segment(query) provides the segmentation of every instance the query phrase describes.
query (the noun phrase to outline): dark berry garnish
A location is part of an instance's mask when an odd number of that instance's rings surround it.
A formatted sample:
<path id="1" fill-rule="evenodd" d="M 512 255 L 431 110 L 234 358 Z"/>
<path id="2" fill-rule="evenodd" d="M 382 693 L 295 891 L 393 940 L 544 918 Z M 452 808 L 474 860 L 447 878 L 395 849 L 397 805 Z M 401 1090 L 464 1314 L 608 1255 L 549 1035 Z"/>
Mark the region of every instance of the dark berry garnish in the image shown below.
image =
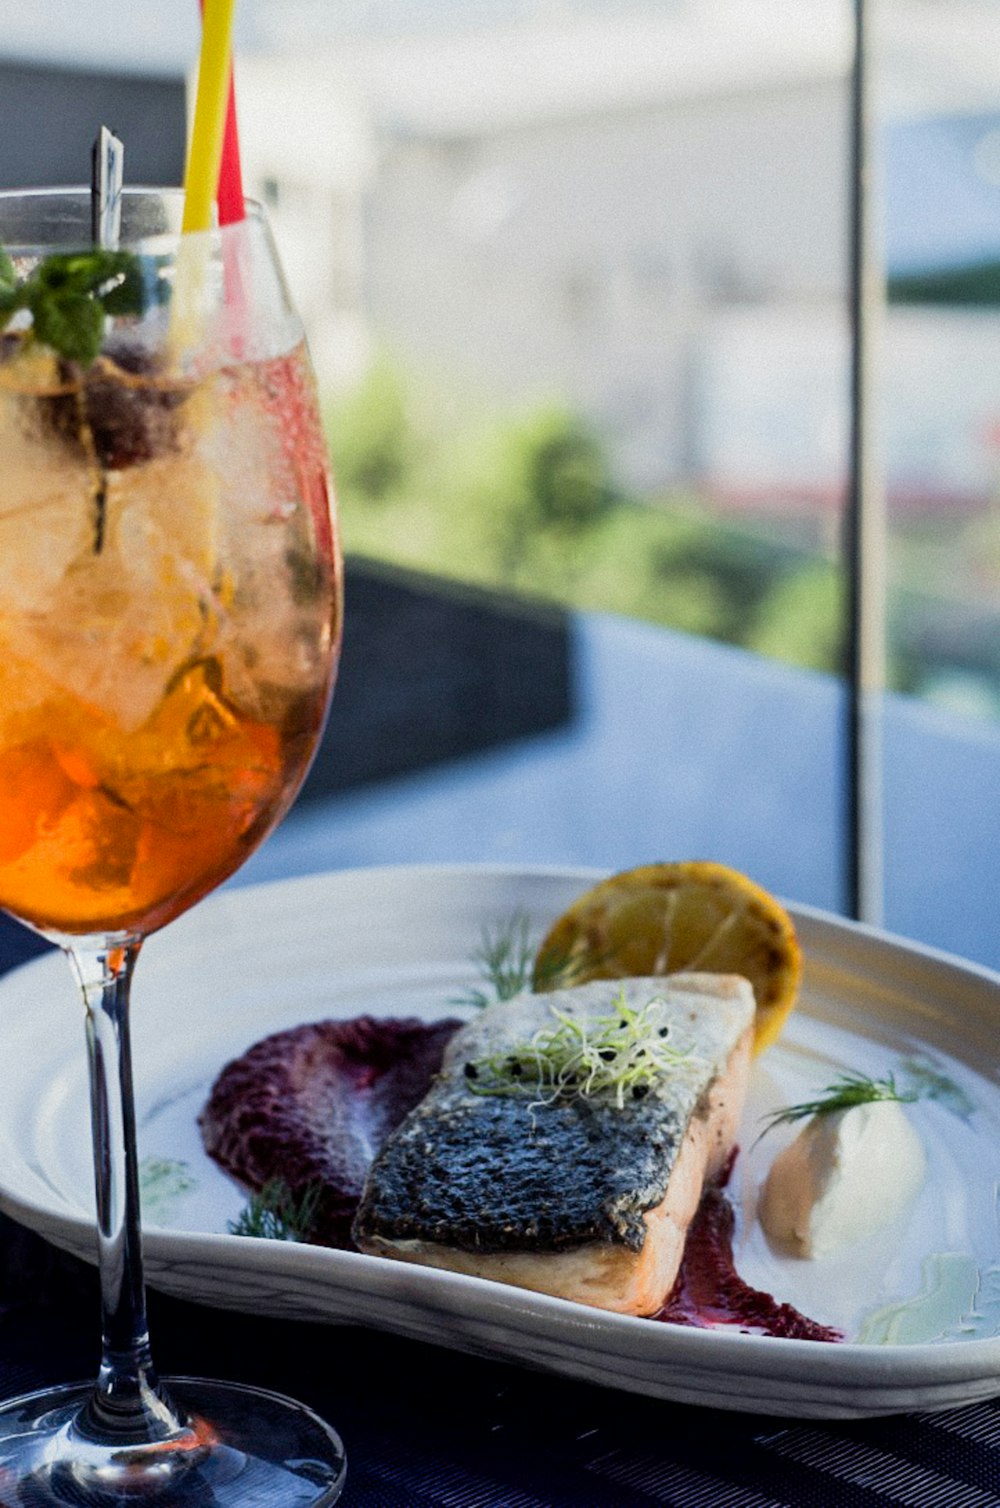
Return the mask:
<path id="1" fill-rule="evenodd" d="M 97 459 L 102 468 L 112 470 L 123 469 L 175 450 L 177 441 L 177 410 L 188 395 L 190 389 L 163 381 L 157 358 L 142 346 L 119 343 L 113 347 L 87 372 L 84 387 L 84 405 Z"/>

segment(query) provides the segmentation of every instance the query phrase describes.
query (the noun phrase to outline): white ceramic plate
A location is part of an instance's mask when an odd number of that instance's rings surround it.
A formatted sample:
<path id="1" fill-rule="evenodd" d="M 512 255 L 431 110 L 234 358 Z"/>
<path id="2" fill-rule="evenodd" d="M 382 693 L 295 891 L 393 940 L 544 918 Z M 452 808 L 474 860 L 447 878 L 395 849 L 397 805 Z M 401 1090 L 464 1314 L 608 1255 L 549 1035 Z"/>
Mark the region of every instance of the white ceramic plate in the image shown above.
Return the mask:
<path id="1" fill-rule="evenodd" d="M 847 1343 L 831 1345 L 680 1327 L 611 1314 L 476 1279 L 355 1254 L 228 1235 L 244 1196 L 202 1153 L 195 1118 L 220 1067 L 263 1035 L 302 1022 L 361 1013 L 455 1014 L 452 1000 L 479 982 L 474 957 L 484 935 L 520 912 L 537 936 L 596 876 L 592 871 L 437 867 L 362 870 L 223 891 L 148 943 L 137 973 L 133 1021 L 140 1155 L 152 1175 L 145 1200 L 147 1269 L 151 1284 L 174 1295 L 238 1310 L 319 1321 L 356 1323 L 654 1396 L 727 1408 L 812 1417 L 852 1416 L 955 1405 L 1000 1392 L 1000 1288 L 997 1157 L 1000 1135 L 1000 976 L 806 909 L 793 910 L 807 960 L 803 997 L 780 1042 L 756 1065 L 742 1143 L 748 1150 L 766 1110 L 810 1096 L 840 1070 L 919 1072 L 944 1095 L 910 1109 L 929 1153 L 926 1187 L 903 1219 L 833 1259 L 810 1263 L 773 1255 L 753 1218 L 755 1191 L 785 1133 L 777 1132 L 740 1156 L 732 1188 L 740 1215 L 736 1259 L 743 1278 L 846 1332 Z M 52 955 L 0 980 L 0 1061 L 6 1068 L 0 1107 L 0 1208 L 64 1248 L 92 1260 L 92 1206 L 85 1068 L 80 1015 L 65 960 Z"/>

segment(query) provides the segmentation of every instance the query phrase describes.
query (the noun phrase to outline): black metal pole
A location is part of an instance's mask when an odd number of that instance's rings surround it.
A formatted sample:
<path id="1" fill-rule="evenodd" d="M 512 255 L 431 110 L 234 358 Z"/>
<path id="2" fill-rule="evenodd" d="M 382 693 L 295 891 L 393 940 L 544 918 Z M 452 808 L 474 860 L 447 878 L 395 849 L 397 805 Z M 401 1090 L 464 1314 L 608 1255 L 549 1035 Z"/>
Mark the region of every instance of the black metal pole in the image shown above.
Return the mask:
<path id="1" fill-rule="evenodd" d="M 845 558 L 847 582 L 845 672 L 847 689 L 846 794 L 844 861 L 845 910 L 853 917 L 878 926 L 882 922 L 884 897 L 881 732 L 881 698 L 884 687 L 885 629 L 885 513 L 882 486 L 875 460 L 872 369 L 875 339 L 884 300 L 884 280 L 874 252 L 872 134 L 869 74 L 870 51 L 866 0 L 854 0 L 855 46 L 851 82 L 850 137 L 850 238 L 849 299 L 851 336 L 849 473 L 845 515 Z"/>

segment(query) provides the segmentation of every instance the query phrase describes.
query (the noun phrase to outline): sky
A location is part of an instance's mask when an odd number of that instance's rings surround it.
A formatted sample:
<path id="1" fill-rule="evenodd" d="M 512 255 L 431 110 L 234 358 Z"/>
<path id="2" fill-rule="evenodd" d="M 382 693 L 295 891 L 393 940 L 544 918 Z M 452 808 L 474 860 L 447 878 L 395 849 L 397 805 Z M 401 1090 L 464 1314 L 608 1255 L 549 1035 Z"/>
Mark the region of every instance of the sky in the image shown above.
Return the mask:
<path id="1" fill-rule="evenodd" d="M 197 0 L 28 0 L 0 0 L 0 55 L 11 60 L 68 62 L 83 68 L 124 67 L 150 73 L 184 73 L 197 57 L 199 30 Z M 238 21 L 241 35 L 252 29 L 253 5 L 242 4 Z"/>
<path id="2" fill-rule="evenodd" d="M 750 24 L 766 16 L 776 41 L 787 31 L 784 20 L 847 18 L 852 14 L 852 0 L 236 0 L 236 53 L 312 50 L 318 36 L 407 34 L 532 19 L 555 21 L 588 16 L 606 21 L 640 11 L 716 20 L 727 8 Z M 1000 0 L 873 0 L 869 14 L 876 33 L 876 65 L 888 115 L 897 118 L 937 112 L 994 109 L 1000 96 Z M 188 74 L 196 63 L 199 35 L 198 0 L 0 0 L 0 59 L 60 63 L 88 69 L 174 75 Z"/>
<path id="3" fill-rule="evenodd" d="M 0 58 L 22 61 L 68 62 L 82 68 L 121 67 L 148 73 L 185 73 L 196 59 L 198 42 L 198 0 L 27 0 L 0 0 Z M 606 17 L 611 13 L 642 10 L 660 13 L 693 11 L 715 0 L 238 0 L 236 12 L 236 51 L 262 49 L 291 40 L 307 42 L 321 31 L 382 33 L 392 30 L 412 31 L 432 27 L 590 14 Z M 779 18 L 783 6 L 835 8 L 847 0 L 755 0 L 771 7 Z"/>
<path id="4" fill-rule="evenodd" d="M 0 55 L 9 59 L 69 62 L 81 67 L 98 67 L 108 64 L 149 72 L 185 73 L 196 57 L 198 42 L 198 0 L 28 0 L 0 0 Z M 301 34 L 335 17 L 338 10 L 349 24 L 364 26 L 379 21 L 380 15 L 402 15 L 417 8 L 444 16 L 505 10 L 517 14 L 538 0 L 413 0 L 340 0 L 323 0 L 319 7 L 305 0 L 239 0 L 236 12 L 236 48 L 253 48 L 267 41 L 286 22 L 293 32 Z"/>

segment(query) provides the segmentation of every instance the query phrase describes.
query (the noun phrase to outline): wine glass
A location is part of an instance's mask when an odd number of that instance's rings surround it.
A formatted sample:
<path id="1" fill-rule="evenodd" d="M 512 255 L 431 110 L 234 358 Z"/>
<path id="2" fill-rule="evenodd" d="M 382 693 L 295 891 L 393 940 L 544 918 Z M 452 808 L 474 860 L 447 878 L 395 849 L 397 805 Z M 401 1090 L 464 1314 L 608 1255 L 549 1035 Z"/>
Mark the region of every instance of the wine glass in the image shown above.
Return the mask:
<path id="1" fill-rule="evenodd" d="M 331 491 L 308 358 L 260 208 L 221 230 L 180 237 L 182 195 L 170 190 L 125 191 L 117 251 L 93 246 L 89 190 L 0 193 L 0 666 L 0 905 L 65 950 L 83 995 L 89 1056 L 103 1346 L 97 1384 L 60 1386 L 0 1406 L 0 1500 L 6 1505 L 150 1504 L 157 1508 L 329 1505 L 341 1493 L 345 1458 L 338 1435 L 308 1409 L 279 1395 L 219 1382 L 159 1379 L 151 1356 L 145 1313 L 128 1017 L 130 978 L 143 941 L 231 875 L 279 821 L 303 780 L 322 729 L 340 646 L 342 578 Z"/>

